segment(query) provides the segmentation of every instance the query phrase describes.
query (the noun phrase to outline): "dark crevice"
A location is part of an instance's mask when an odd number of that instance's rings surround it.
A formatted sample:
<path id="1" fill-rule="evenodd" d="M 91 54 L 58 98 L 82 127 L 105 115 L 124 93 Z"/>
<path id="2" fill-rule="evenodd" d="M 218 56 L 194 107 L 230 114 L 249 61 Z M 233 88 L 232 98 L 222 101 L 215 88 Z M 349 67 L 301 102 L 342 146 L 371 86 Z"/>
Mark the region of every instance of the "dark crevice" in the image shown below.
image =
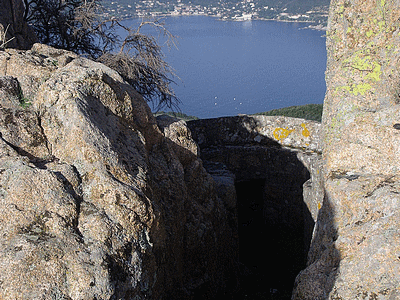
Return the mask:
<path id="1" fill-rule="evenodd" d="M 20 155 L 28 158 L 30 162 L 38 168 L 41 169 L 47 169 L 46 164 L 50 162 L 52 162 L 56 160 L 56 158 L 52 156 L 51 157 L 47 159 L 43 159 L 35 156 L 19 147 L 15 145 L 14 145 L 3 138 L 1 131 L 0 134 L 0 139 L 4 141 L 4 143 L 5 143 L 13 149 Z"/>
<path id="2" fill-rule="evenodd" d="M 212 162 L 206 160 L 204 166 L 215 177 L 221 176 L 222 171 L 230 172 L 235 177 L 236 203 L 239 244 L 239 289 L 232 299 L 291 299 L 292 291 L 297 274 L 306 267 L 307 255 L 311 240 L 314 222 L 303 197 L 304 183 L 310 179 L 310 173 L 297 156 L 297 152 L 291 151 L 287 149 L 255 147 L 238 147 L 228 146 L 212 151 L 208 149 L 202 153 Z"/>
<path id="3" fill-rule="evenodd" d="M 45 145 L 50 157 L 55 157 L 52 154 L 51 144 L 49 142 L 45 134 L 44 128 L 42 126 L 42 121 L 41 117 L 37 114 L 38 125 L 42 136 L 43 136 Z"/>
<path id="4" fill-rule="evenodd" d="M 59 171 L 53 171 L 53 174 L 56 175 L 59 180 L 63 183 L 64 187 L 69 194 L 74 198 L 76 207 L 76 211 L 77 215 L 73 222 L 74 232 L 78 235 L 80 239 L 83 239 L 83 236 L 79 229 L 79 218 L 81 211 L 81 205 L 83 201 L 82 197 L 82 193 L 81 189 L 82 181 L 81 177 L 78 171 L 74 165 L 71 166 L 74 172 L 78 179 L 78 190 L 76 190 L 68 179 Z"/>
<path id="5" fill-rule="evenodd" d="M 306 149 L 291 147 L 283 147 L 276 141 L 265 136 L 259 137 L 257 128 L 260 124 L 254 123 L 249 117 L 228 117 L 216 119 L 190 121 L 188 124 L 194 139 L 200 146 L 200 155 L 206 169 L 220 185 L 231 188 L 230 183 L 225 179 L 229 177 L 233 180 L 237 198 L 235 208 L 237 212 L 237 222 L 239 245 L 238 274 L 239 287 L 230 299 L 291 299 L 295 280 L 300 271 L 306 268 L 308 254 L 314 229 L 314 220 L 309 209 L 313 207 L 315 199 L 309 198 L 315 196 L 313 190 L 318 188 L 318 177 L 308 181 L 314 175 L 314 163 L 320 160 L 319 152 L 312 151 L 313 155 L 307 161 L 310 171 L 301 160 L 307 153 Z M 232 204 L 230 200 L 222 192 L 223 203 Z"/>
<path id="6" fill-rule="evenodd" d="M 313 228 L 306 228 L 306 219 L 311 216 L 304 216 L 302 192 L 302 188 L 290 186 L 280 186 L 264 179 L 254 179 L 235 183 L 238 202 L 239 243 L 240 263 L 241 267 L 240 282 L 241 286 L 240 292 L 235 299 L 290 299 L 294 281 L 297 274 L 306 267 L 307 247 L 310 242 L 311 234 L 307 232 Z"/>

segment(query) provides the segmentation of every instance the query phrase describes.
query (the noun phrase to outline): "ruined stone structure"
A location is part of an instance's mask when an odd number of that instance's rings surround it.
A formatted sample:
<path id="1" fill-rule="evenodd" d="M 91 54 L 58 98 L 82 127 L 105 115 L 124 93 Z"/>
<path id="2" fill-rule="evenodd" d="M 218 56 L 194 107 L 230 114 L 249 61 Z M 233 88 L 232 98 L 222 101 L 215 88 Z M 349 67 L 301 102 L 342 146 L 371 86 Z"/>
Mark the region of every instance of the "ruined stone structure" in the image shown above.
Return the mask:
<path id="1" fill-rule="evenodd" d="M 201 158 L 208 173 L 210 173 L 217 184 L 217 194 L 237 212 L 240 260 L 246 275 L 240 276 L 245 293 L 249 297 L 273 297 L 290 298 L 295 277 L 306 265 L 308 248 L 311 242 L 314 225 L 323 200 L 322 177 L 319 171 L 321 163 L 320 132 L 320 123 L 284 117 L 247 116 L 240 116 L 213 119 L 190 121 L 188 125 L 192 132 L 194 140 L 200 145 Z"/>
<path id="2" fill-rule="evenodd" d="M 0 88 L 1 175 L 0 230 L 2 237 L 0 251 L 0 296 L 5 299 L 65 298 L 70 299 L 160 298 L 169 299 L 196 299 L 239 296 L 261 288 L 264 293 L 290 293 L 294 278 L 299 270 L 305 267 L 306 254 L 322 198 L 318 169 L 320 164 L 320 124 L 303 120 L 278 117 L 238 117 L 196 121 L 189 124 L 198 144 L 194 140 L 185 122 L 164 116 L 154 119 L 144 100 L 111 69 L 70 52 L 36 44 L 31 50 L 25 51 L 10 49 L 0 52 Z M 278 257 L 266 259 L 266 252 Z M 264 273 L 259 268 L 277 270 Z M 268 249 L 263 248 L 267 239 Z"/>

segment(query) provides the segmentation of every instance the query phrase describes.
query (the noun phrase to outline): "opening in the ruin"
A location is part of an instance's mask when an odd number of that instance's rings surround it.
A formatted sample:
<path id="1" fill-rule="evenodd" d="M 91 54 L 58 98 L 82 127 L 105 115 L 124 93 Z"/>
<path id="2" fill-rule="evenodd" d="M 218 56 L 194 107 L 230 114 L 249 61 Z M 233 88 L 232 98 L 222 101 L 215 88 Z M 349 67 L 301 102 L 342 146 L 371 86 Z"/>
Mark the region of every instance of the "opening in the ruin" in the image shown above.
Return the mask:
<path id="1" fill-rule="evenodd" d="M 319 179 L 314 172 L 321 158 L 318 153 L 297 148 L 283 147 L 277 140 L 258 134 L 268 128 L 274 128 L 270 122 L 276 122 L 275 131 L 283 129 L 284 119 L 268 119 L 244 116 L 223 118 L 188 122 L 194 138 L 199 144 L 204 167 L 213 177 L 217 184 L 217 192 L 228 210 L 233 210 L 230 216 L 235 242 L 239 240 L 239 268 L 232 268 L 232 272 L 239 283 L 227 289 L 235 295 L 229 299 L 290 299 L 296 276 L 306 267 L 307 256 L 311 241 L 314 223 L 309 207 L 315 210 L 315 202 L 320 192 Z M 231 190 L 236 190 L 235 199 L 231 199 Z M 307 167 L 312 171 L 314 177 L 310 179 L 310 173 Z"/>
<path id="2" fill-rule="evenodd" d="M 304 240 L 312 237 L 309 232 L 312 228 L 307 228 L 310 216 L 304 205 L 302 191 L 302 185 L 308 178 L 308 172 L 304 172 L 305 177 L 295 173 L 296 179 L 289 181 L 278 174 L 272 178 L 255 179 L 236 182 L 237 201 L 239 232 L 239 257 L 241 269 L 240 274 L 240 292 L 235 299 L 290 299 L 294 281 L 297 274 L 306 267 L 307 246 L 310 241 Z"/>

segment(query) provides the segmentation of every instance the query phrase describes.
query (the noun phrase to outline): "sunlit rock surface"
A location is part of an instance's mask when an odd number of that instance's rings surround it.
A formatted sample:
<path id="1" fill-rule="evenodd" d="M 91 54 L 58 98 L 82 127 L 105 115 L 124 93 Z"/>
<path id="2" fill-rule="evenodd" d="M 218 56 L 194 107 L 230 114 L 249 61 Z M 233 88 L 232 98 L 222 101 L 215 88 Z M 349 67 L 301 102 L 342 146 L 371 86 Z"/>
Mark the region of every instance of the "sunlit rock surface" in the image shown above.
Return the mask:
<path id="1" fill-rule="evenodd" d="M 399 1 L 348 1 L 336 0 L 331 2 L 327 39 L 328 61 L 326 76 L 327 80 L 327 92 L 324 105 L 323 124 L 323 143 L 325 200 L 319 214 L 314 237 L 309 254 L 308 267 L 298 276 L 292 299 L 400 299 L 400 228 L 399 224 L 400 194 L 399 178 L 400 170 L 400 116 L 399 95 L 400 5 Z"/>
<path id="2" fill-rule="evenodd" d="M 162 122 L 158 126 L 147 104 L 116 72 L 104 66 L 69 52 L 37 44 L 29 51 L 12 50 L 0 51 L 1 78 L 0 129 L 0 230 L 2 238 L 0 242 L 0 299 L 190 299 L 194 294 L 212 298 L 218 293 L 232 293 L 225 287 L 230 281 L 235 282 L 236 258 L 232 230 L 227 222 L 228 214 L 224 203 L 215 193 L 215 184 L 197 156 L 197 147 L 184 123 Z"/>

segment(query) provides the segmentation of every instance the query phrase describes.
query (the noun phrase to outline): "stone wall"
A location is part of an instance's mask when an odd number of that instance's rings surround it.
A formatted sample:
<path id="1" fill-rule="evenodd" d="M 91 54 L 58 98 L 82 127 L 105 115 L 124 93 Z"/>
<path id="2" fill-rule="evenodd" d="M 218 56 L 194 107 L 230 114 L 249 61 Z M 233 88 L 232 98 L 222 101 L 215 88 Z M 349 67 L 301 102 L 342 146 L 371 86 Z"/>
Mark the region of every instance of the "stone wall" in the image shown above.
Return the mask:
<path id="1" fill-rule="evenodd" d="M 236 209 L 237 215 L 240 255 L 240 262 L 248 272 L 240 278 L 244 290 L 242 296 L 247 295 L 269 297 L 273 296 L 290 297 L 295 277 L 306 265 L 308 248 L 311 242 L 313 228 L 323 197 L 322 178 L 319 172 L 321 161 L 321 151 L 319 141 L 320 123 L 291 118 L 258 116 L 240 116 L 213 119 L 190 121 L 188 125 L 200 148 L 200 155 L 206 169 L 213 177 L 217 184 L 217 190 L 221 198 L 232 207 Z"/>

